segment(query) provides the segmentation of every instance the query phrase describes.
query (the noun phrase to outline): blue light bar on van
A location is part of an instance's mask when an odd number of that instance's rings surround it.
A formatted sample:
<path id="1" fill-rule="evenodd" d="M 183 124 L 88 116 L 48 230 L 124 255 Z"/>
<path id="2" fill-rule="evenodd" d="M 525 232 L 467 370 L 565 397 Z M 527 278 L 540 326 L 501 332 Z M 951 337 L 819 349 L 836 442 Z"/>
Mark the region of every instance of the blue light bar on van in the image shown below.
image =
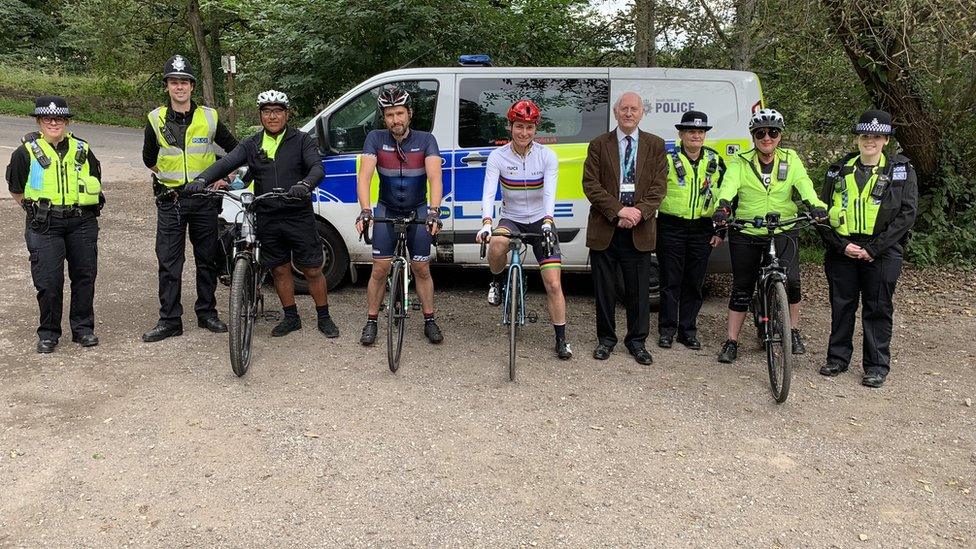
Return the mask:
<path id="1" fill-rule="evenodd" d="M 490 56 L 485 54 L 469 54 L 459 56 L 459 62 L 461 66 L 483 66 L 488 67 L 492 66 L 492 62 Z"/>

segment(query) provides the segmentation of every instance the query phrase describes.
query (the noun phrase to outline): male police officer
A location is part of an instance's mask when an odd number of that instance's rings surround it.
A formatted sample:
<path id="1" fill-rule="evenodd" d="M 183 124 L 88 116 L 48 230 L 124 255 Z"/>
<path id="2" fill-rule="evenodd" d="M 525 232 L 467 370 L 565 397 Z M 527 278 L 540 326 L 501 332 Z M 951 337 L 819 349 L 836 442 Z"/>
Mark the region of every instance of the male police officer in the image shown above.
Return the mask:
<path id="1" fill-rule="evenodd" d="M 22 146 L 15 149 L 5 173 L 11 195 L 28 211 L 25 238 L 30 257 L 31 274 L 37 293 L 40 316 L 36 349 L 38 353 L 52 353 L 61 337 L 61 325 L 65 259 L 71 281 L 71 294 L 69 318 L 73 341 L 84 347 L 97 346 L 99 341 L 94 332 L 94 285 L 97 269 L 98 214 L 102 203 L 100 165 L 86 142 L 66 131 L 71 115 L 65 99 L 51 96 L 37 98 L 34 113 L 40 130 L 24 136 Z"/>
<path id="2" fill-rule="evenodd" d="M 210 197 L 190 197 L 181 193 L 183 187 L 216 161 L 216 145 L 228 151 L 237 146 L 237 140 L 218 119 L 217 110 L 195 104 L 191 99 L 195 78 L 186 59 L 177 54 L 165 64 L 163 78 L 169 97 L 169 104 L 149 112 L 143 151 L 144 164 L 154 172 L 154 190 L 157 206 L 156 254 L 158 259 L 160 312 L 158 324 L 142 336 L 144 342 L 153 342 L 183 334 L 181 291 L 187 229 L 194 252 L 197 300 L 194 307 L 199 326 L 216 333 L 227 332 L 227 326 L 218 318 L 215 295 L 217 276 L 219 202 Z"/>
<path id="3" fill-rule="evenodd" d="M 668 190 L 658 212 L 657 250 L 661 279 L 661 302 L 658 321 L 659 347 L 670 348 L 676 335 L 678 342 L 695 351 L 702 348 L 697 336 L 697 318 L 703 302 L 702 289 L 711 250 L 722 242 L 722 238 L 716 235 L 710 218 L 717 205 L 717 191 L 726 168 L 724 162 L 718 152 L 704 145 L 706 132 L 711 129 L 706 114 L 698 111 L 687 111 L 676 126 L 680 140 L 668 156 Z"/>

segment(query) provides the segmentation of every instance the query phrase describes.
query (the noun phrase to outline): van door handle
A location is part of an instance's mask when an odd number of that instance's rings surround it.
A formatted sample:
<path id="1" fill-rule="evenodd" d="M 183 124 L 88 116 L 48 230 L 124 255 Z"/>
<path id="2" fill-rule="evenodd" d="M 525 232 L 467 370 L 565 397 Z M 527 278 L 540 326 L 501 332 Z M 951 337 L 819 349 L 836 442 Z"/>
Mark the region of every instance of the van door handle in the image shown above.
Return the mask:
<path id="1" fill-rule="evenodd" d="M 466 164 L 475 163 L 473 162 L 483 163 L 487 161 L 488 157 L 477 154 L 472 154 L 461 159 L 462 162 Z"/>

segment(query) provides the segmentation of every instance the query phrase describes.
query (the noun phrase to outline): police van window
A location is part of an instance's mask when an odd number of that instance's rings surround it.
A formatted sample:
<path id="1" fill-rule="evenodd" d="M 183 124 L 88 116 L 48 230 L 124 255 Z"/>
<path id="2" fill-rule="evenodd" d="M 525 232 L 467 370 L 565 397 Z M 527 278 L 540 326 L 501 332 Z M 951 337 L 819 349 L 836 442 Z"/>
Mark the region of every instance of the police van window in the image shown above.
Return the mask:
<path id="1" fill-rule="evenodd" d="M 459 91 L 459 114 L 458 145 L 463 148 L 488 147 L 504 144 L 509 139 L 506 116 L 508 108 L 516 101 L 525 98 L 533 100 L 541 108 L 543 119 L 537 131 L 537 140 L 543 143 L 586 143 L 606 131 L 609 118 L 609 81 L 605 79 L 532 79 L 466 78 L 461 80 Z"/>
<path id="2" fill-rule="evenodd" d="M 360 94 L 338 109 L 330 116 L 328 129 L 331 145 L 340 152 L 352 154 L 361 152 L 367 135 L 372 129 L 386 129 L 378 110 L 376 99 L 380 91 L 387 86 L 395 86 L 405 90 L 411 95 L 413 104 L 413 117 L 411 123 L 412 128 L 428 132 L 432 131 L 439 83 L 435 80 L 395 82 L 381 85 Z"/>

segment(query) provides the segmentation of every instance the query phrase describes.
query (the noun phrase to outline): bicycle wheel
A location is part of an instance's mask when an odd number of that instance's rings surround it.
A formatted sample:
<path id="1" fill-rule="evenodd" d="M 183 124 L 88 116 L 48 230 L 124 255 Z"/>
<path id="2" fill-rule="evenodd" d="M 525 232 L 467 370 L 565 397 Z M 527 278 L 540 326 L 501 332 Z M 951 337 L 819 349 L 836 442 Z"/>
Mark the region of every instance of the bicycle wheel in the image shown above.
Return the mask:
<path id="1" fill-rule="evenodd" d="M 520 315 L 522 303 L 522 282 L 519 269 L 510 269 L 507 291 L 508 298 L 507 309 L 507 317 L 509 328 L 509 372 L 510 380 L 514 382 L 516 375 L 516 356 L 517 340 L 520 324 Z"/>
<path id="2" fill-rule="evenodd" d="M 259 282 L 256 278 L 255 268 L 248 257 L 239 257 L 235 263 L 231 285 L 229 313 L 229 344 L 231 364 L 234 373 L 240 377 L 246 373 L 251 359 L 251 346 L 253 330 L 257 311 L 257 291 Z"/>
<path id="3" fill-rule="evenodd" d="M 791 322 L 787 294 L 783 282 L 775 281 L 767 289 L 766 300 L 768 321 L 767 326 L 766 349 L 769 378 L 772 394 L 777 403 L 783 403 L 788 396 L 792 374 L 792 359 Z"/>
<path id="4" fill-rule="evenodd" d="M 388 363 L 392 373 L 398 370 L 404 335 L 404 328 L 406 311 L 404 309 L 404 264 L 395 260 L 391 268 L 390 281 L 390 288 L 388 293 L 387 316 L 387 345 Z"/>

